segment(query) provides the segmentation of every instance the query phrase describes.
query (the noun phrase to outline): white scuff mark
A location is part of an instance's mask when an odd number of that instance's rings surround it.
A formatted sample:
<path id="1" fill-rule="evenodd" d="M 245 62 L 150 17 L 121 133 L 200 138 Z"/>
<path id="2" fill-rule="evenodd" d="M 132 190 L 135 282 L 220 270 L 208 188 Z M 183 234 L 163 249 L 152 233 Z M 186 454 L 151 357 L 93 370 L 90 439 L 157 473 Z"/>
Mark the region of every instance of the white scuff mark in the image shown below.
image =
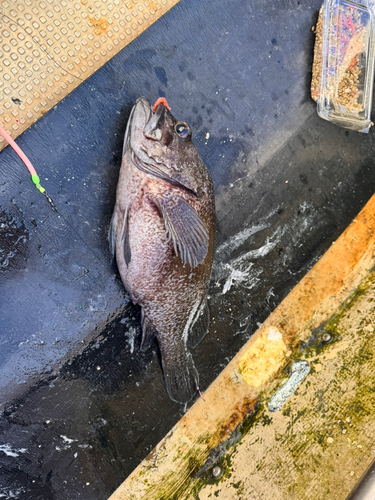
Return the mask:
<path id="1" fill-rule="evenodd" d="M 61 435 L 60 436 L 63 440 L 65 444 L 71 445 L 74 442 L 79 440 L 68 438 L 67 436 Z"/>
<path id="2" fill-rule="evenodd" d="M 11 499 L 18 499 L 23 498 L 25 498 L 20 496 L 20 495 L 25 493 L 25 490 L 22 488 L 18 489 L 8 488 L 2 488 L 0 491 L 0 498 Z"/>
<path id="3" fill-rule="evenodd" d="M 262 269 L 253 269 L 253 262 L 241 262 L 239 258 L 235 260 L 234 265 L 226 264 L 224 267 L 224 271 L 227 275 L 229 269 L 230 275 L 226 279 L 225 283 L 223 287 L 222 294 L 224 294 L 228 292 L 234 283 L 242 283 L 243 286 L 249 290 L 253 288 L 259 281 L 259 276 L 263 273 Z"/>
<path id="4" fill-rule="evenodd" d="M 253 262 L 249 262 L 250 259 L 255 260 L 265 256 L 275 248 L 280 239 L 282 231 L 278 228 L 271 237 L 267 237 L 266 243 L 259 248 L 248 252 L 243 255 L 236 258 L 229 264 L 219 265 L 219 269 L 214 270 L 217 272 L 219 278 L 216 284 L 220 284 L 220 280 L 225 279 L 225 283 L 222 292 L 223 294 L 227 293 L 235 282 L 243 283 L 246 288 L 251 289 L 258 283 L 260 274 L 262 273 L 262 269 L 257 269 L 253 268 Z M 229 276 L 228 271 L 230 271 Z"/>
<path id="5" fill-rule="evenodd" d="M 240 328 L 247 327 L 250 319 L 251 318 L 250 316 L 246 316 L 241 322 L 240 320 Z"/>
<path id="6" fill-rule="evenodd" d="M 16 449 L 12 449 L 11 445 L 9 444 L 2 444 L 4 445 L 0 445 L 0 451 L 3 451 L 7 456 L 14 457 L 18 457 L 20 453 L 26 453 L 27 451 L 27 449 L 26 448 Z"/>
<path id="7" fill-rule="evenodd" d="M 262 259 L 276 249 L 281 242 L 284 248 L 281 257 L 275 256 L 280 265 L 287 265 L 292 251 L 301 243 L 303 235 L 310 230 L 314 212 L 314 207 L 306 201 L 298 205 L 298 213 L 286 224 L 278 226 L 271 236 L 268 236 L 260 247 L 246 252 L 235 259 L 231 259 L 232 254 L 243 245 L 253 235 L 271 227 L 274 216 L 278 213 L 279 207 L 275 207 L 270 213 L 256 224 L 241 231 L 219 246 L 216 253 L 213 275 L 217 286 L 221 289 L 221 293 L 225 294 L 237 283 L 248 289 L 254 288 L 260 281 L 259 277 L 262 273 Z M 270 288 L 266 296 L 267 303 L 271 303 L 271 298 L 275 297 L 274 289 Z M 289 267 L 287 271 L 293 274 Z M 286 234 L 288 237 L 285 242 Z"/>
<path id="8" fill-rule="evenodd" d="M 137 329 L 134 327 L 130 327 L 127 333 L 127 342 L 129 346 L 130 352 L 132 355 L 134 351 L 135 336 L 136 338 L 137 333 Z"/>
<path id="9" fill-rule="evenodd" d="M 252 324 L 252 314 L 249 314 L 241 320 L 240 320 L 239 324 L 239 328 L 234 334 L 234 336 L 241 335 L 246 335 L 247 339 L 248 337 L 249 339 L 253 332 L 253 328 L 249 336 L 248 331 L 249 328 Z"/>
<path id="10" fill-rule="evenodd" d="M 226 256 L 230 256 L 231 253 L 245 242 L 251 236 L 256 233 L 268 228 L 269 224 L 264 223 L 260 223 L 260 224 L 247 228 L 229 239 L 230 240 L 219 246 L 216 252 L 217 256 L 221 259 Z"/>
<path id="11" fill-rule="evenodd" d="M 246 229 L 234 236 L 227 242 L 223 243 L 217 250 L 216 255 L 220 262 L 226 257 L 229 257 L 232 252 L 239 247 L 249 238 L 254 234 L 268 228 L 270 224 L 266 223 L 260 223 L 260 224 Z M 251 259 L 256 259 L 264 256 L 274 249 L 279 242 L 282 235 L 286 231 L 279 226 L 270 237 L 267 237 L 264 245 L 257 249 L 251 250 L 243 255 L 235 259 L 232 263 L 233 267 L 236 262 Z M 274 213 L 273 211 L 268 218 L 270 218 Z"/>
<path id="12" fill-rule="evenodd" d="M 252 250 L 246 253 L 242 258 L 245 259 L 250 259 L 248 258 L 257 259 L 265 256 L 275 248 L 279 240 L 279 239 L 272 240 L 274 239 L 267 237 L 266 242 L 263 246 L 255 250 Z M 274 235 L 276 234 L 275 232 Z"/>
<path id="13" fill-rule="evenodd" d="M 306 213 L 307 211 L 311 206 L 307 201 L 305 201 L 300 205 L 299 209 L 301 213 Z"/>
<path id="14" fill-rule="evenodd" d="M 234 268 L 228 264 L 225 266 L 230 269 L 231 269 L 231 273 L 229 277 L 227 279 L 224 285 L 222 293 L 225 294 L 229 291 L 232 286 L 234 282 L 244 282 L 248 281 L 249 277 L 249 272 L 252 266 L 252 262 L 246 271 L 242 271 Z"/>
<path id="15" fill-rule="evenodd" d="M 300 232 L 307 231 L 305 230 L 310 230 L 311 232 L 312 227 L 310 226 L 311 222 L 308 218 L 306 218 L 300 222 L 299 227 Z"/>
<path id="16" fill-rule="evenodd" d="M 269 304 L 271 297 L 275 297 L 275 294 L 273 292 L 273 287 L 271 287 L 267 293 L 266 298 L 267 303 Z"/>

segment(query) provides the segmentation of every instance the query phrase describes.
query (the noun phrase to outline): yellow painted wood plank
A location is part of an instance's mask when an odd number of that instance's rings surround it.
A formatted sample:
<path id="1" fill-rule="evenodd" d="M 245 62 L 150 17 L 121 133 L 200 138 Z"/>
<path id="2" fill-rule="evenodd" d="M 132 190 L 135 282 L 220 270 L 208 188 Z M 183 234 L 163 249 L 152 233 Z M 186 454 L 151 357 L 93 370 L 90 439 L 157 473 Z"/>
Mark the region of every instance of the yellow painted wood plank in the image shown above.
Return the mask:
<path id="1" fill-rule="evenodd" d="M 252 418 L 256 424 L 258 402 L 264 402 L 276 388 L 281 372 L 299 352 L 300 343 L 307 340 L 315 330 L 337 312 L 368 276 L 375 263 L 375 195 L 354 221 L 311 270 L 292 291 L 229 364 L 204 394 L 205 401 L 198 400 L 170 432 L 124 482 L 109 499 L 114 500 L 199 498 L 197 491 L 209 477 L 206 473 L 224 453 L 230 451 L 245 430 L 251 429 Z M 357 471 L 346 481 L 347 489 L 355 484 Z M 271 453 L 270 448 L 264 447 L 264 453 Z M 211 498 L 215 496 L 216 490 L 210 490 Z M 290 498 L 280 494 L 277 498 Z M 345 345 L 339 349 L 344 350 L 349 346 Z M 364 470 L 369 463 L 363 463 Z M 283 481 L 280 475 L 276 481 Z M 258 456 L 262 455 L 261 445 Z M 286 456 L 287 463 L 291 457 Z"/>
<path id="2" fill-rule="evenodd" d="M 244 499 L 258 500 L 271 497 L 277 500 L 344 500 L 375 456 L 375 272 L 367 277 L 353 296 L 304 351 L 302 358 L 311 364 L 311 372 L 282 408 L 282 411 L 270 412 L 266 406 L 258 413 L 256 422 L 227 459 L 228 467 L 220 483 L 203 486 L 196 497 L 200 500 L 215 498 L 219 500 Z M 324 346 L 323 335 L 331 335 L 332 343 Z"/>
<path id="3" fill-rule="evenodd" d="M 8 0 L 0 2 L 0 123 L 14 139 L 44 114 L 176 4 L 179 0 L 48 0 L 36 2 L 32 0 Z M 0 135 L 0 150 L 6 145 L 5 141 Z"/>

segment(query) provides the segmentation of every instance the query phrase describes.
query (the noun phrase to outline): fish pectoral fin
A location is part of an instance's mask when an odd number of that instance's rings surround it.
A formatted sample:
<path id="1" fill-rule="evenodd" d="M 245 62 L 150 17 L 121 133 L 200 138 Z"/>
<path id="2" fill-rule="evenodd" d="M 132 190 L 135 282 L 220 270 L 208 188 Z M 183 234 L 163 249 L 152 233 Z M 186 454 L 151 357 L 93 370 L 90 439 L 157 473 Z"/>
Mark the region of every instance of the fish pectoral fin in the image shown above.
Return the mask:
<path id="1" fill-rule="evenodd" d="M 155 336 L 155 332 L 149 319 L 144 313 L 142 308 L 142 317 L 141 321 L 142 327 L 142 339 L 140 348 L 141 352 L 146 352 L 151 345 L 151 344 Z"/>
<path id="2" fill-rule="evenodd" d="M 173 242 L 174 248 L 176 255 L 180 254 L 181 259 L 184 264 L 188 263 L 192 269 L 202 263 L 206 257 L 209 245 L 209 233 L 205 224 L 200 218 L 195 210 L 183 199 L 177 196 L 166 200 L 162 199 L 155 201 L 163 217 L 167 231 Z"/>
<path id="3" fill-rule="evenodd" d="M 203 299 L 201 307 L 198 310 L 197 314 L 193 321 L 193 325 L 189 331 L 187 345 L 191 348 L 195 348 L 201 341 L 208 332 L 210 315 L 209 314 L 209 309 L 207 301 L 207 297 Z"/>

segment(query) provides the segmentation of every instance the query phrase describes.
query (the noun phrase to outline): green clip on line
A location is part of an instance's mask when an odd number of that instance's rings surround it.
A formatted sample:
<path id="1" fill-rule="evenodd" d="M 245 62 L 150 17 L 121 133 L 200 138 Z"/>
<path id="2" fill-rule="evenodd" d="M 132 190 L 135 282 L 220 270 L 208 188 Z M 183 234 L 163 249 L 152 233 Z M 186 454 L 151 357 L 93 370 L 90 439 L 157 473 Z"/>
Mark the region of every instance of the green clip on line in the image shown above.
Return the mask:
<path id="1" fill-rule="evenodd" d="M 35 185 L 38 190 L 44 195 L 45 195 L 53 210 L 57 212 L 57 210 L 51 198 L 47 194 L 45 189 L 41 186 L 39 178 L 33 166 L 30 161 L 27 157 L 15 142 L 4 129 L 0 124 L 0 133 L 17 154 L 21 159 L 24 163 L 30 172 L 32 181 Z"/>
<path id="2" fill-rule="evenodd" d="M 40 180 L 37 174 L 33 174 L 32 176 L 31 174 L 31 178 L 37 189 L 43 194 L 45 193 L 45 189 L 40 185 Z"/>

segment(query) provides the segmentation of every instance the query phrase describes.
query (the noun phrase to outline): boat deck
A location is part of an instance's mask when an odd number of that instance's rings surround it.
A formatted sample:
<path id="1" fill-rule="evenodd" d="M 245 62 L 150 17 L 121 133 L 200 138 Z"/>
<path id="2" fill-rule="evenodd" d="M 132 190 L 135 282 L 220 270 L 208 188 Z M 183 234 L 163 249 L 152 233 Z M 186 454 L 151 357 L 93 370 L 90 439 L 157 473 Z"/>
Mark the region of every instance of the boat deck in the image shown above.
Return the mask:
<path id="1" fill-rule="evenodd" d="M 8 146 L 0 152 L 0 496 L 26 500 L 108 499 L 127 477 L 130 482 L 147 456 L 173 428 L 198 409 L 215 407 L 212 384 L 257 337 L 281 304 L 339 238 L 374 195 L 375 180 L 373 132 L 361 134 L 341 129 L 318 118 L 310 90 L 314 35 L 311 30 L 317 19 L 320 1 L 243 2 L 185 0 L 170 2 L 99 0 L 2 0 L 0 7 L 0 121 L 31 160 L 57 211 L 35 188 L 24 165 Z M 136 99 L 143 95 L 152 101 L 165 96 L 176 117 L 192 125 L 194 143 L 211 173 L 215 188 L 217 223 L 216 251 L 209 297 L 211 324 L 209 333 L 193 353 L 204 399 L 185 406 L 171 402 L 166 393 L 156 343 L 147 353 L 140 353 L 140 310 L 131 303 L 109 258 L 107 232 L 114 204 L 124 134 L 129 114 Z M 311 417 L 297 413 L 316 403 L 317 384 L 327 368 L 327 382 L 321 389 L 321 409 L 335 384 L 327 384 L 352 350 L 344 348 L 325 363 L 319 351 L 311 351 L 311 372 L 302 384 L 297 399 L 290 398 L 284 410 L 268 416 L 256 410 L 257 393 L 243 380 L 230 401 L 239 403 L 227 432 L 221 436 L 211 419 L 202 454 L 187 467 L 180 479 L 184 494 L 197 485 L 194 474 L 204 466 L 210 446 L 215 450 L 253 410 L 255 426 L 244 435 L 243 442 L 259 431 L 259 443 L 252 445 L 259 464 L 254 481 L 261 482 L 260 453 L 265 450 L 265 482 L 278 480 L 276 466 L 285 448 L 273 436 L 299 415 L 300 426 L 293 424 L 300 450 L 286 455 L 294 471 L 289 484 L 305 476 L 297 471 L 305 449 L 307 471 L 312 467 L 310 453 L 302 438 Z M 369 428 L 345 421 L 356 413 L 338 407 L 336 420 L 345 422 L 347 434 L 339 434 L 340 423 L 329 425 L 318 443 L 318 426 L 307 435 L 313 449 L 328 457 L 347 437 L 361 446 L 347 463 L 349 478 L 331 484 L 327 500 L 349 490 L 371 456 L 370 438 L 360 441 L 354 435 Z M 244 486 L 243 499 L 250 484 L 239 469 L 235 482 L 225 473 L 219 485 L 203 486 L 198 495 L 224 495 L 231 482 Z M 346 289 L 335 280 L 333 315 L 370 274 L 370 268 Z M 278 371 L 270 378 L 268 395 L 277 388 L 285 374 L 281 357 Z M 363 332 L 354 343 L 353 352 L 366 352 L 367 338 Z M 240 443 L 232 454 L 232 462 L 243 457 Z M 273 422 L 265 427 L 255 418 L 261 414 Z M 327 354 L 341 345 L 336 341 L 326 346 Z M 321 282 L 314 279 L 307 302 Z M 332 478 L 338 460 L 327 465 Z M 306 341 L 313 328 L 297 334 Z M 346 398 L 355 397 L 352 384 Z M 327 408 L 327 423 L 335 420 Z M 355 448 L 342 445 L 341 454 Z M 282 320 L 275 327 L 283 334 Z M 301 400 L 308 384 L 311 392 Z M 297 316 L 293 309 L 284 319 Z"/>

